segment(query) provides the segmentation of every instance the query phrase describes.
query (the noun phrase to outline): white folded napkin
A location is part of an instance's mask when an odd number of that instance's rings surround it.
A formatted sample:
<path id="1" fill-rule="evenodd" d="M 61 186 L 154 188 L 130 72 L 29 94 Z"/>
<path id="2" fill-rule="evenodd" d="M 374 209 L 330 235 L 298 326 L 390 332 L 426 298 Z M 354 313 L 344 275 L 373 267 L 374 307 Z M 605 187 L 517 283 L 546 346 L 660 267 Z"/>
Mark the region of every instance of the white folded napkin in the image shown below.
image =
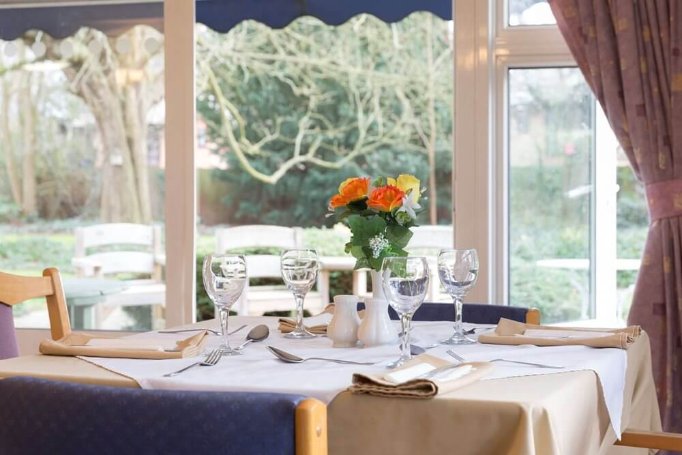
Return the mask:
<path id="1" fill-rule="evenodd" d="M 439 369 L 435 366 L 429 363 L 420 363 L 385 375 L 384 379 L 394 384 L 398 384 L 416 379 L 428 378 L 430 373 L 432 373 Z M 464 376 L 474 370 L 473 365 L 466 364 L 450 368 L 449 366 L 440 368 L 447 368 L 443 371 L 435 374 L 440 381 L 449 381 L 457 379 Z"/>
<path id="2" fill-rule="evenodd" d="M 610 336 L 613 334 L 609 332 L 582 330 L 555 330 L 533 329 L 528 329 L 522 334 L 516 335 L 519 336 L 544 338 L 575 339 L 597 338 Z"/>

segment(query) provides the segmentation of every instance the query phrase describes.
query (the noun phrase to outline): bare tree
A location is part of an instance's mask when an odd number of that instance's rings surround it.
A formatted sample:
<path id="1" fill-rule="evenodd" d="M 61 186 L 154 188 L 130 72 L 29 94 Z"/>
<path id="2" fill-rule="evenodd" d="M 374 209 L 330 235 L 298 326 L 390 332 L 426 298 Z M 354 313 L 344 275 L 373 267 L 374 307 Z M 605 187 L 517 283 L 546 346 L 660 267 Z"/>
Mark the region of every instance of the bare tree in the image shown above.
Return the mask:
<path id="1" fill-rule="evenodd" d="M 451 134 L 449 119 L 447 132 L 442 129 L 442 109 L 452 109 L 452 46 L 447 34 L 447 25 L 441 21 L 437 25 L 428 14 L 426 20 L 409 18 L 399 25 L 389 26 L 371 16 L 360 16 L 343 25 L 344 30 L 321 26 L 316 19 L 304 18 L 281 30 L 273 30 L 256 23 L 244 23 L 226 35 L 217 35 L 209 31 L 200 31 L 197 50 L 201 78 L 199 85 L 204 101 L 216 115 L 207 119 L 224 139 L 225 152 L 233 153 L 244 170 L 254 178 L 267 184 L 275 184 L 293 167 L 310 166 L 337 169 L 380 150 L 405 150 L 426 155 L 429 165 L 429 188 L 431 223 L 436 223 L 436 190 L 435 155 L 438 136 Z M 264 165 L 264 157 L 276 157 Z"/>
<path id="2" fill-rule="evenodd" d="M 163 95 L 163 69 L 159 62 L 162 57 L 161 37 L 156 31 L 143 27 L 135 27 L 119 38 L 113 38 L 91 29 L 83 29 L 68 41 L 68 46 L 62 41 L 46 38 L 47 58 L 54 60 L 61 60 L 67 64 L 63 71 L 69 82 L 70 89 L 85 102 L 95 119 L 102 145 L 101 168 L 100 220 L 105 221 L 123 221 L 148 223 L 152 221 L 149 175 L 147 160 L 147 115 L 151 107 L 160 101 Z M 148 40 L 156 40 L 156 44 L 150 46 Z"/>
<path id="3" fill-rule="evenodd" d="M 20 209 L 23 216 L 29 217 L 37 215 L 36 166 L 36 155 L 37 143 L 34 131 L 36 127 L 36 111 L 35 104 L 39 101 L 41 94 L 39 76 L 21 71 L 24 65 L 30 61 L 26 53 L 25 47 L 18 47 L 18 56 L 17 61 L 10 65 L 4 66 L 1 72 L 2 78 L 2 113 L 0 117 L 0 134 L 3 139 L 2 155 L 4 156 L 5 168 L 13 201 Z M 18 131 L 20 135 L 19 140 L 15 140 L 12 131 Z"/>

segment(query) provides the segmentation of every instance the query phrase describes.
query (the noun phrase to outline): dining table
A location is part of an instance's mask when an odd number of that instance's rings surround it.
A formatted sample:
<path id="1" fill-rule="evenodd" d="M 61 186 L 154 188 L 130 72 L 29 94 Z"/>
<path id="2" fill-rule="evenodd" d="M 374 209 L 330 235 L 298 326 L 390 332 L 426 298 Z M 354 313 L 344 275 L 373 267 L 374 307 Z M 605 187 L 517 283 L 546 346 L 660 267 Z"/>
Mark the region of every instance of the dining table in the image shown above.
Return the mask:
<path id="1" fill-rule="evenodd" d="M 354 373 L 381 373 L 399 353 L 397 344 L 368 348 L 333 348 L 331 340 L 323 335 L 311 340 L 289 340 L 278 331 L 278 318 L 238 316 L 230 319 L 231 327 L 265 325 L 271 330 L 268 339 L 246 346 L 241 356 L 225 357 L 214 367 L 196 367 L 169 379 L 164 374 L 197 361 L 197 357 L 166 360 L 143 360 L 71 357 L 35 354 L 0 361 L 0 377 L 27 376 L 110 386 L 165 389 L 261 391 L 302 393 L 323 400 L 328 406 L 329 450 L 331 454 L 535 454 L 620 454 L 647 453 L 646 449 L 636 449 L 614 446 L 619 434 L 627 427 L 660 432 L 661 424 L 652 375 L 649 337 L 643 332 L 627 350 L 613 348 L 597 349 L 584 346 L 558 346 L 552 347 L 487 345 L 479 343 L 467 346 L 433 346 L 433 342 L 452 331 L 452 323 L 444 321 L 415 322 L 411 334 L 413 343 L 425 347 L 430 355 L 455 362 L 446 352 L 452 348 L 467 359 L 485 361 L 501 357 L 553 365 L 559 368 L 536 368 L 497 361 L 490 376 L 449 392 L 426 399 L 372 396 L 348 391 Z M 275 346 L 303 357 L 315 356 L 371 362 L 375 365 L 340 365 L 319 360 L 289 365 L 278 360 L 268 351 L 267 346 Z M 192 333 L 164 334 L 149 332 L 132 336 L 141 338 L 182 337 Z M 217 328 L 217 322 L 211 319 L 185 327 L 190 329 Z M 248 328 L 230 336 L 234 344 L 243 341 Z M 220 343 L 220 336 L 208 335 L 207 349 Z M 468 324 L 480 334 L 495 327 Z"/>

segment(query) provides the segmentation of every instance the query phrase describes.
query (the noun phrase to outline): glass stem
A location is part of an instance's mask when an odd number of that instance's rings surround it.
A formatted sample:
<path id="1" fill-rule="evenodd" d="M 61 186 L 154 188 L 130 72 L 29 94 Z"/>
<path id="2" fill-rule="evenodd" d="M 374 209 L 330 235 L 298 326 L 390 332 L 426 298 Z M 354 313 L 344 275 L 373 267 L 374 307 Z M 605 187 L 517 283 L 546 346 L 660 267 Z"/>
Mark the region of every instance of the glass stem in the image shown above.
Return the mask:
<path id="1" fill-rule="evenodd" d="M 410 352 L 410 336 L 411 314 L 402 314 L 400 317 L 402 328 L 401 346 L 401 358 L 405 359 L 409 359 L 411 357 Z"/>
<path id="2" fill-rule="evenodd" d="M 295 292 L 294 296 L 296 304 L 296 330 L 304 330 L 303 319 L 303 311 L 304 295 L 299 294 Z"/>
<path id="3" fill-rule="evenodd" d="M 220 321 L 221 325 L 221 330 L 223 338 L 223 342 L 225 346 L 228 351 L 231 349 L 229 341 L 228 330 L 228 323 L 229 309 L 221 307 L 219 310 Z"/>
<path id="4" fill-rule="evenodd" d="M 462 300 L 460 296 L 454 296 L 455 314 L 455 334 L 458 336 L 464 336 L 462 324 Z"/>

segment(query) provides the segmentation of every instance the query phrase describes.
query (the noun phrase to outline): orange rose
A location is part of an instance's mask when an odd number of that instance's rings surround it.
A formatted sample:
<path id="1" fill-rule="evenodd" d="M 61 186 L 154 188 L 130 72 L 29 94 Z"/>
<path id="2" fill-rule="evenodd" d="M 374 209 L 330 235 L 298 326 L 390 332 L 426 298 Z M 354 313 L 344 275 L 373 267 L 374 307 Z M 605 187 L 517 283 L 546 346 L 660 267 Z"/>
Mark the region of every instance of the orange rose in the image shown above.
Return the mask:
<path id="1" fill-rule="evenodd" d="M 350 178 L 341 183 L 339 187 L 339 194 L 332 197 L 329 204 L 331 208 L 335 208 L 344 206 L 351 202 L 359 200 L 367 197 L 370 183 L 369 178 L 363 178 L 358 177 L 354 178 Z"/>
<path id="2" fill-rule="evenodd" d="M 403 197 L 405 196 L 405 193 L 397 187 L 392 185 L 386 185 L 386 186 L 375 189 L 370 195 L 367 203 L 370 208 L 386 212 L 390 211 L 401 206 Z"/>

